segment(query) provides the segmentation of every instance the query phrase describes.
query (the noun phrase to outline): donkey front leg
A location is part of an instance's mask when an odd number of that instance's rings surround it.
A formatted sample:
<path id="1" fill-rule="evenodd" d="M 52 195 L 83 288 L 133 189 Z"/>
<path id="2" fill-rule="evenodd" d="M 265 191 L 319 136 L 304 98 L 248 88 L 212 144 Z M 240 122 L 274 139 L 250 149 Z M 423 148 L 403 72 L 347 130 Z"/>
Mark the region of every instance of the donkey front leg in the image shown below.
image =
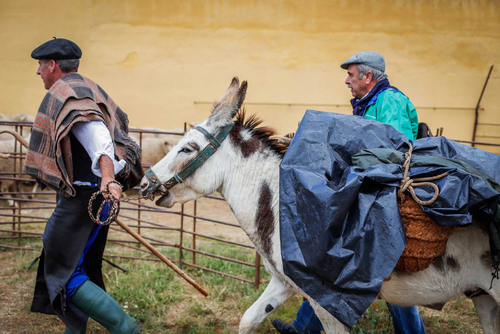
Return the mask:
<path id="1" fill-rule="evenodd" d="M 483 329 L 484 334 L 500 334 L 500 316 L 499 307 L 495 300 L 491 296 L 487 295 L 479 295 L 481 296 L 473 297 L 472 299 L 480 320 L 481 325 Z"/>
<path id="2" fill-rule="evenodd" d="M 326 334 L 348 334 L 348 328 L 345 326 L 332 315 L 317 303 L 314 300 L 310 300 L 311 305 L 322 324 Z"/>
<path id="3" fill-rule="evenodd" d="M 244 314 L 240 322 L 239 331 L 240 334 L 247 334 L 254 333 L 262 322 L 266 319 L 268 315 L 281 306 L 296 293 L 285 285 L 275 277 L 273 275 L 267 287 L 260 297 L 252 305 Z"/>

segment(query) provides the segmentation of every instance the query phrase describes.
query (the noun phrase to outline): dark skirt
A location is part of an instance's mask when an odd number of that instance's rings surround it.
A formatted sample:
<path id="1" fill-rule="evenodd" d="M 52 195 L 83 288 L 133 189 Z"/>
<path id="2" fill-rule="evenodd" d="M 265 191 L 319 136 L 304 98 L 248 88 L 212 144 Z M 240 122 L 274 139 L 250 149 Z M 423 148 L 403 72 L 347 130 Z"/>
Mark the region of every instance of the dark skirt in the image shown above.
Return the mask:
<path id="1" fill-rule="evenodd" d="M 74 271 L 80 259 L 94 224 L 88 215 L 88 203 L 91 195 L 100 189 L 96 187 L 75 186 L 76 196 L 69 198 L 60 196 L 55 209 L 46 225 L 43 237 L 43 248 L 39 263 L 31 311 L 49 314 L 57 314 L 65 324 L 71 328 L 73 332 L 80 333 L 88 318 L 85 314 L 71 304 L 66 302 L 66 284 Z M 96 239 L 86 255 L 83 263 L 89 279 L 99 286 L 104 289 L 104 284 L 102 276 L 102 258 L 109 228 L 107 225 L 100 229 Z M 98 200 L 94 200 L 93 209 L 95 213 L 99 205 Z"/>

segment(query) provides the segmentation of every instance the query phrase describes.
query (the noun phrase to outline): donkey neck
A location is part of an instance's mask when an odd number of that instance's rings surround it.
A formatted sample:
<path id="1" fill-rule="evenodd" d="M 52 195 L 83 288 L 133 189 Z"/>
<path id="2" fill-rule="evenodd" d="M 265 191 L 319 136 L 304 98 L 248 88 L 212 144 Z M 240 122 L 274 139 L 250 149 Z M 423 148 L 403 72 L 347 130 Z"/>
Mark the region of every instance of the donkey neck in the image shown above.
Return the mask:
<path id="1" fill-rule="evenodd" d="M 280 158 L 268 150 L 258 151 L 245 158 L 236 150 L 237 158 L 233 160 L 236 162 L 224 179 L 222 187 L 222 193 L 243 229 L 254 243 L 261 254 L 269 249 L 269 245 L 263 240 L 266 238 L 271 238 L 274 233 L 279 230 L 279 168 Z"/>

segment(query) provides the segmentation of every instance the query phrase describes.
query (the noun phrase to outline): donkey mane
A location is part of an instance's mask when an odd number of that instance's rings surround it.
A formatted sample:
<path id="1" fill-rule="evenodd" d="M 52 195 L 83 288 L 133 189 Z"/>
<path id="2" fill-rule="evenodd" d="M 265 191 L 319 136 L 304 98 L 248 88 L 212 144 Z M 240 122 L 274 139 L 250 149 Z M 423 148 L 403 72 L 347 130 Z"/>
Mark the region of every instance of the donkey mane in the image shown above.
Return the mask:
<path id="1" fill-rule="evenodd" d="M 239 109 L 234 123 L 234 127 L 230 134 L 230 138 L 235 145 L 240 147 L 244 156 L 247 157 L 256 151 L 268 148 L 282 159 L 289 145 L 279 143 L 276 136 L 276 131 L 274 128 L 265 126 L 263 127 L 257 127 L 264 121 L 253 114 L 246 120 L 246 111 L 244 107 Z M 243 136 L 244 130 L 248 131 L 248 135 Z"/>

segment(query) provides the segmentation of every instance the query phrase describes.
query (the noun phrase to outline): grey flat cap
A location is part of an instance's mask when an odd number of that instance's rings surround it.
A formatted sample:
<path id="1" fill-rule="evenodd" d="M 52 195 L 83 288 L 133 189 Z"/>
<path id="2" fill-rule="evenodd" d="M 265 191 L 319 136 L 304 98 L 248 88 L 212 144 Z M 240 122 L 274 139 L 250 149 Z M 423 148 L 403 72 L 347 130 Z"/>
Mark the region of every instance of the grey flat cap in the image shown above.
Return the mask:
<path id="1" fill-rule="evenodd" d="M 360 52 L 352 56 L 346 61 L 341 64 L 341 68 L 348 69 L 349 64 L 364 64 L 369 66 L 380 71 L 385 72 L 385 61 L 383 56 L 379 53 L 372 51 L 363 51 L 365 52 Z"/>
<path id="2" fill-rule="evenodd" d="M 82 54 L 81 50 L 78 45 L 71 41 L 66 39 L 53 37 L 54 39 L 48 41 L 39 46 L 31 53 L 31 57 L 35 59 L 52 59 L 56 60 L 63 59 L 77 59 L 81 58 Z"/>

